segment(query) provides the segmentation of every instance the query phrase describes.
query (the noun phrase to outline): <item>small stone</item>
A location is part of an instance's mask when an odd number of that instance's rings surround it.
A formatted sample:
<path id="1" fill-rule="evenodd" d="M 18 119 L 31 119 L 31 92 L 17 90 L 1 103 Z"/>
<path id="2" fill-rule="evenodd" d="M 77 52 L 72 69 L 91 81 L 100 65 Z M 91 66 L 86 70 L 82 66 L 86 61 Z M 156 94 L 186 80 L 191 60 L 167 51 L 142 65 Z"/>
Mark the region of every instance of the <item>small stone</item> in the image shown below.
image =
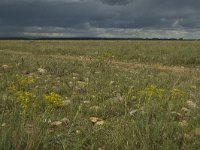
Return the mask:
<path id="1" fill-rule="evenodd" d="M 187 103 L 188 107 L 192 108 L 196 108 L 197 107 L 196 103 L 192 102 L 194 101 L 189 100 L 185 103 Z"/>
<path id="2" fill-rule="evenodd" d="M 103 125 L 105 121 L 103 119 L 96 117 L 91 117 L 89 118 L 91 122 L 95 125 Z"/>
<path id="3" fill-rule="evenodd" d="M 103 125 L 105 123 L 102 119 L 101 121 L 97 121 L 95 125 Z"/>
<path id="4" fill-rule="evenodd" d="M 136 100 L 138 98 L 136 96 L 132 96 L 132 100 Z"/>
<path id="5" fill-rule="evenodd" d="M 114 81 L 110 81 L 110 85 L 113 85 L 114 83 Z"/>
<path id="6" fill-rule="evenodd" d="M 89 104 L 91 102 L 89 101 L 83 101 L 84 104 Z"/>
<path id="7" fill-rule="evenodd" d="M 181 110 L 186 116 L 190 116 L 190 109 L 189 109 L 185 107 L 184 106 Z"/>
<path id="8" fill-rule="evenodd" d="M 76 130 L 76 134 L 80 134 L 81 133 L 80 130 Z"/>
<path id="9" fill-rule="evenodd" d="M 38 68 L 38 72 L 41 74 L 43 74 L 47 73 L 47 70 L 42 68 Z"/>
<path id="10" fill-rule="evenodd" d="M 60 121 L 54 121 L 56 122 L 52 122 L 50 125 L 53 127 L 57 127 L 62 125 L 64 123 Z"/>
<path id="11" fill-rule="evenodd" d="M 73 80 L 78 80 L 78 77 L 72 77 Z"/>
<path id="12" fill-rule="evenodd" d="M 185 113 L 189 113 L 190 111 L 188 108 L 184 107 L 183 106 L 181 110 Z"/>
<path id="13" fill-rule="evenodd" d="M 7 65 L 2 65 L 2 68 L 5 69 L 9 68 L 9 66 Z"/>
<path id="14" fill-rule="evenodd" d="M 136 109 L 129 112 L 130 117 L 131 116 L 133 116 L 139 111 Z"/>
<path id="15" fill-rule="evenodd" d="M 61 122 L 67 124 L 65 123 L 69 123 L 70 122 L 68 118 L 64 117 L 65 118 L 61 119 Z"/>
<path id="16" fill-rule="evenodd" d="M 92 123 L 96 123 L 99 119 L 100 118 L 95 117 L 91 117 L 89 118 Z"/>
<path id="17" fill-rule="evenodd" d="M 0 126 L 5 127 L 6 125 L 6 123 L 2 123 L 2 125 Z"/>

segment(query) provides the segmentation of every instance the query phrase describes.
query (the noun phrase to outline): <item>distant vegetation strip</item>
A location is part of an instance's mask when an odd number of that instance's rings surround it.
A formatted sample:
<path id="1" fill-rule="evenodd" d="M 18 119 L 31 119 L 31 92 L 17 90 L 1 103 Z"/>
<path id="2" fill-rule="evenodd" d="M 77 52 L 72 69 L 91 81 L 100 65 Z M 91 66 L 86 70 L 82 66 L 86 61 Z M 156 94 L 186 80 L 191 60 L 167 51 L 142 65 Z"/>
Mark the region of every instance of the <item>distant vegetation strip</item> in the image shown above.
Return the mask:
<path id="1" fill-rule="evenodd" d="M 108 63 L 119 66 L 123 68 L 130 69 L 128 70 L 139 68 L 141 68 L 156 69 L 164 71 L 171 71 L 176 73 L 191 72 L 199 72 L 200 74 L 200 70 L 197 68 L 191 68 L 180 66 L 170 66 L 159 64 L 149 64 L 134 62 L 125 62 L 116 60 L 112 59 L 114 60 L 108 60 Z M 62 55 L 58 54 L 56 55 L 54 54 L 52 55 L 45 54 L 39 55 L 39 56 L 45 57 L 49 57 L 57 59 L 62 59 L 78 61 L 95 61 L 99 59 L 97 58 L 93 58 L 89 56 L 78 56 Z M 30 52 L 25 52 L 9 50 L 0 50 L 0 52 L 8 53 L 12 54 L 23 55 L 36 55 Z"/>

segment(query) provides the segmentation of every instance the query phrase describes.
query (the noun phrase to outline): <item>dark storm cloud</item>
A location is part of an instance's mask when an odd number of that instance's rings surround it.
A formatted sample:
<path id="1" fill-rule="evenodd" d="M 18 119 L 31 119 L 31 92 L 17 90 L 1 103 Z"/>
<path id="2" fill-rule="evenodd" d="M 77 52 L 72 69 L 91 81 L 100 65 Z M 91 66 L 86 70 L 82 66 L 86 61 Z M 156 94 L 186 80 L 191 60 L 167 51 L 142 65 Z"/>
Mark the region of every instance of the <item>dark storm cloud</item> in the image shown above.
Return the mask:
<path id="1" fill-rule="evenodd" d="M 102 36 L 107 35 L 112 36 L 133 36 L 130 31 L 132 30 L 133 34 L 144 35 L 154 32 L 159 34 L 164 33 L 169 30 L 174 32 L 169 32 L 169 33 L 181 36 L 189 35 L 192 36 L 193 31 L 197 32 L 200 28 L 200 1 L 194 0 L 169 0 L 165 1 L 157 0 L 0 0 L 0 36 L 10 35 L 40 35 L 51 35 L 84 36 Z"/>
<path id="2" fill-rule="evenodd" d="M 111 5 L 125 5 L 130 3 L 134 1 L 135 0 L 99 0 L 102 1 L 104 3 Z"/>

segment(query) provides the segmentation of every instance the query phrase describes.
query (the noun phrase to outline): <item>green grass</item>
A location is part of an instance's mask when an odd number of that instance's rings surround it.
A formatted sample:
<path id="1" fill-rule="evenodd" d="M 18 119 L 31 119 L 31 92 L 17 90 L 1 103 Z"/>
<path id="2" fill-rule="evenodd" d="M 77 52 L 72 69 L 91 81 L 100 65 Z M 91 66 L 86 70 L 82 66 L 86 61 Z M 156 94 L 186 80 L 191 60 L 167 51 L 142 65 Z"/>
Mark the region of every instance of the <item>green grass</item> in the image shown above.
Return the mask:
<path id="1" fill-rule="evenodd" d="M 0 41 L 0 49 L 5 49 L 19 51 L 27 51 L 31 52 L 35 54 L 58 54 L 67 55 L 84 56 L 88 56 L 95 57 L 101 55 L 114 56 L 117 60 L 137 62 L 154 63 L 159 63 L 167 65 L 200 65 L 200 51 L 199 53 L 200 41 L 50 41 L 46 41 Z"/>
<path id="2" fill-rule="evenodd" d="M 199 69 L 200 63 L 200 42 L 196 41 L 0 41 L 0 136 L 0 149 L 198 149 L 200 146 L 200 133 L 194 131 L 200 129 L 200 73 Z M 63 106 L 52 106 L 45 102 L 44 96 L 52 92 L 59 94 L 62 100 L 67 100 L 68 104 Z M 19 97 L 16 93 L 20 91 L 22 93 L 28 92 L 33 95 L 29 100 L 28 109 L 24 112 L 18 99 Z M 60 121 L 65 117 L 69 120 L 59 125 L 53 126 L 51 122 Z M 25 85 L 20 83 L 28 78 L 34 78 L 34 83 L 30 84 L 26 81 Z M 97 122 L 92 122 L 90 117 L 96 117 L 100 120 Z M 46 69 L 46 73 L 39 73 L 38 68 Z M 13 91 L 10 89 L 11 85 L 15 85 L 17 89 Z M 16 76 L 20 76 L 20 81 Z"/>

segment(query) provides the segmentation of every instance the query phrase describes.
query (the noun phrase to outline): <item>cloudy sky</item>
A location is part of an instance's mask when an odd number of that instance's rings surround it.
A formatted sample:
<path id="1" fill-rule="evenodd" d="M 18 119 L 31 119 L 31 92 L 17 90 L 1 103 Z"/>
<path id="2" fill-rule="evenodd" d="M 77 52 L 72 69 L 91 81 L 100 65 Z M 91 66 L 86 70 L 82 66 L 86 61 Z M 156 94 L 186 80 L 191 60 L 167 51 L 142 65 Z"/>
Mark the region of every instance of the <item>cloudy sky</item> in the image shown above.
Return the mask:
<path id="1" fill-rule="evenodd" d="M 186 38 L 195 39 L 200 38 L 200 0 L 124 0 L 0 0 L 0 37 L 68 37 L 120 37 L 125 38 L 129 37 L 134 38 Z"/>

